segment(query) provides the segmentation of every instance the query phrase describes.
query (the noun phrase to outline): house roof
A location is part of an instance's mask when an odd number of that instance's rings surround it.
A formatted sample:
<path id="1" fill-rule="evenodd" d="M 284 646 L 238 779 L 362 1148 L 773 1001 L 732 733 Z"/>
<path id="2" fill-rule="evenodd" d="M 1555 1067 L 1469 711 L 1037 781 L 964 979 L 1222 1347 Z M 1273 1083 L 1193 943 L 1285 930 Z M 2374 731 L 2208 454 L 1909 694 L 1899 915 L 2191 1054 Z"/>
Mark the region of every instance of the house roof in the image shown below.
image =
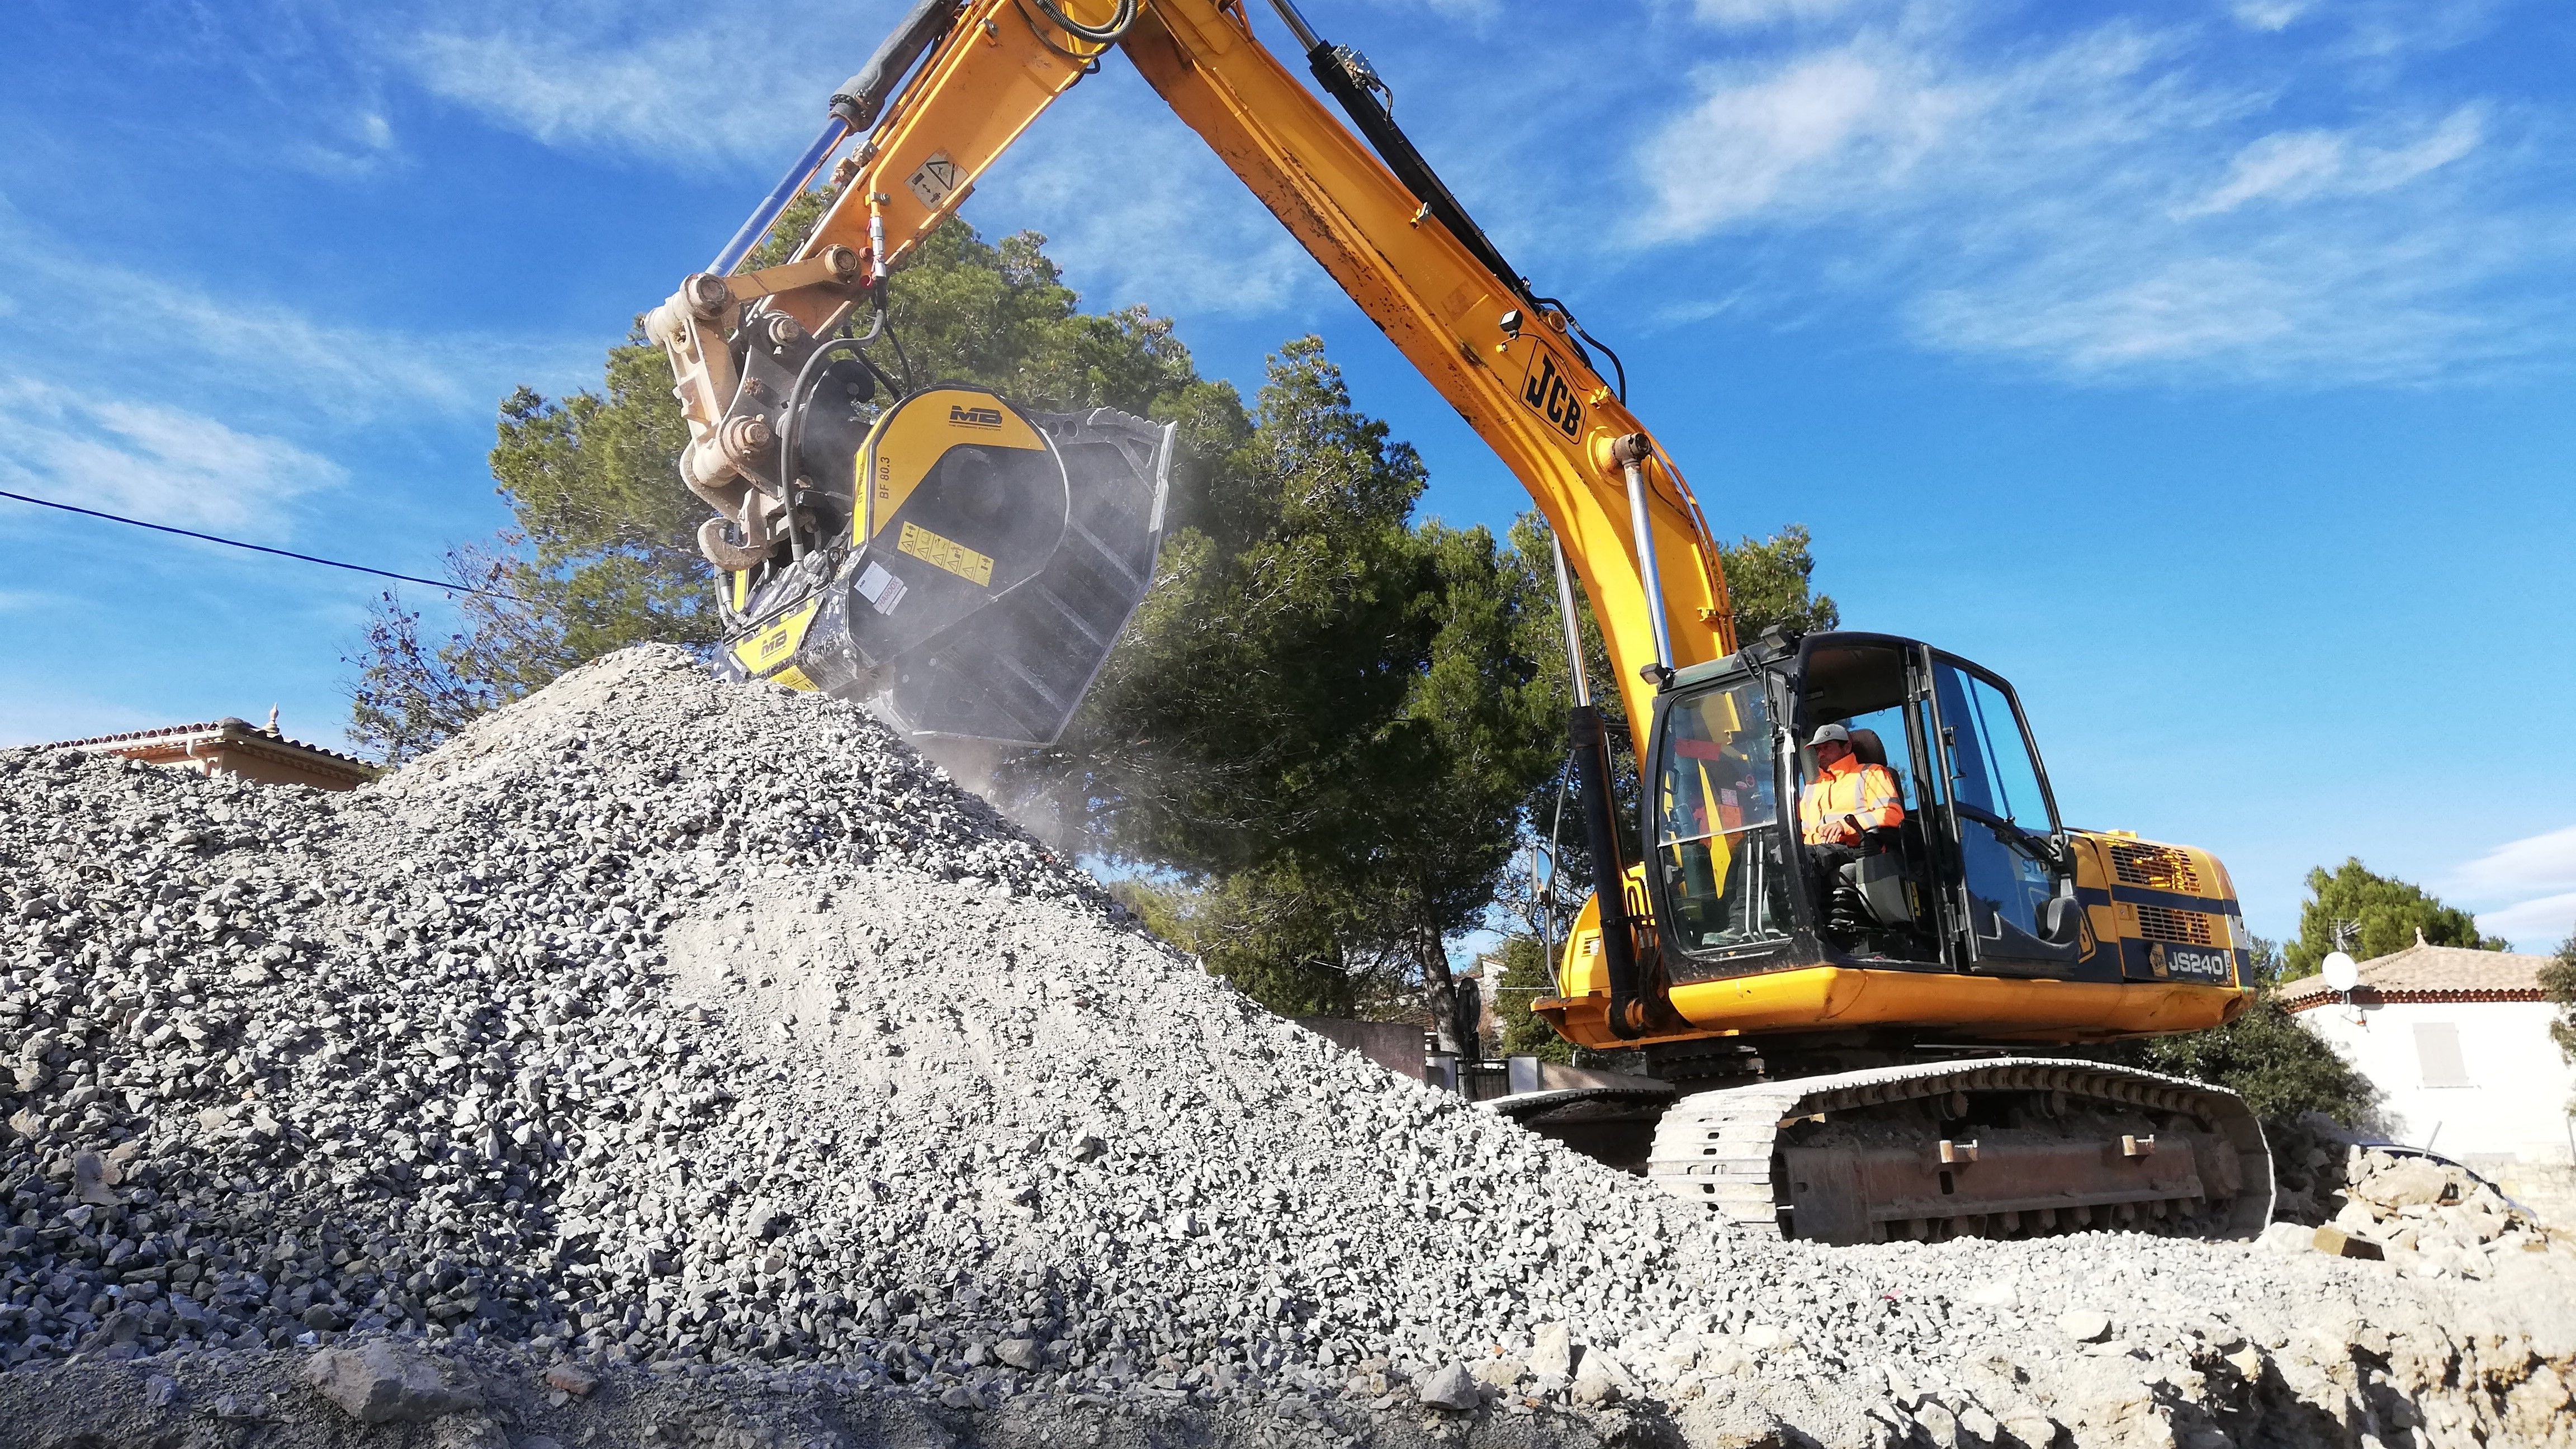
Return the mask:
<path id="1" fill-rule="evenodd" d="M 2541 1001 L 2539 973 L 2553 958 L 2424 943 L 2419 930 L 2417 945 L 2358 963 L 2360 981 L 2352 995 L 2357 1003 L 2461 1001 Z M 2277 998 L 2286 1009 L 2294 1012 L 2332 1003 L 2341 999 L 2320 974 L 2289 982 L 2278 989 Z"/>
<path id="2" fill-rule="evenodd" d="M 45 748 L 79 749 L 94 753 L 138 753 L 155 749 L 182 748 L 192 743 L 262 748 L 328 760 L 364 778 L 379 773 L 379 767 L 360 757 L 284 736 L 273 725 L 263 729 L 235 716 L 218 720 L 177 725 L 55 742 Z"/>

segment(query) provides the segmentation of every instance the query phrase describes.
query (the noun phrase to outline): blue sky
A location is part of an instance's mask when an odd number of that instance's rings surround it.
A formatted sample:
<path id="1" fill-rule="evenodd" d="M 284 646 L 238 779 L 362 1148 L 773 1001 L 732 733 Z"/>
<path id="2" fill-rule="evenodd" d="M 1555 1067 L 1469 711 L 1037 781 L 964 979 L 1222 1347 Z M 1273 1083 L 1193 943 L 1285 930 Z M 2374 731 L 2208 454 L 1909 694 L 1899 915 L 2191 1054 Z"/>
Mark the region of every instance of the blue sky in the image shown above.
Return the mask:
<path id="1" fill-rule="evenodd" d="M 2217 849 L 2265 932 L 2293 930 L 2303 871 L 2351 855 L 2439 890 L 2530 950 L 2576 926 L 2576 402 L 2576 12 L 2557 4 L 2204 0 L 2133 6 L 1928 0 L 1309 1 L 1321 32 L 1367 51 L 1396 87 L 1398 115 L 1510 255 L 1627 357 L 1635 401 L 1729 535 L 1806 522 L 1847 623 L 1932 638 L 2018 682 L 2071 819 Z M 276 0 L 100 7 L 20 0 L 0 84 L 0 486 L 416 573 L 504 521 L 484 468 L 496 402 L 519 381 L 557 392 L 595 380 L 601 348 L 710 254 L 817 124 L 822 96 L 869 51 L 897 4 L 448 0 L 333 7 Z M 1431 509 L 1455 522 L 1504 523 L 1523 501 L 1510 477 L 1121 63 L 1070 95 L 966 208 L 987 234 L 1036 227 L 1092 305 L 1144 302 L 1177 318 L 1205 371 L 1249 383 L 1282 338 L 1320 331 L 1360 396 L 1432 463 Z M 363 580 L 0 503 L 0 743 L 283 708 L 290 733 L 333 739 L 370 588 Z"/>

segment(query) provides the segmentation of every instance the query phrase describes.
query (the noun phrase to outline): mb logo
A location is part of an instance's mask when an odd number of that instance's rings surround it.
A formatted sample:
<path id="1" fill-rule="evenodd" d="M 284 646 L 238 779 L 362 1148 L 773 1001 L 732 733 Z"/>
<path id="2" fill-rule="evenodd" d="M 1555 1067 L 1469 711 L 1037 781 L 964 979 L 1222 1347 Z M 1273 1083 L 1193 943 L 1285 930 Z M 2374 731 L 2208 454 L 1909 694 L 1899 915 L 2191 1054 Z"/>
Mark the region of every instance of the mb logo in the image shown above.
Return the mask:
<path id="1" fill-rule="evenodd" d="M 952 404 L 949 415 L 951 425 L 984 428 L 999 428 L 1004 420 L 1001 411 L 996 408 L 979 406 L 970 408 L 959 404 Z"/>
<path id="2" fill-rule="evenodd" d="M 1580 436 L 1584 408 L 1549 353 L 1544 347 L 1534 349 L 1536 366 L 1525 377 L 1522 397 L 1525 403 L 1569 438 Z"/>

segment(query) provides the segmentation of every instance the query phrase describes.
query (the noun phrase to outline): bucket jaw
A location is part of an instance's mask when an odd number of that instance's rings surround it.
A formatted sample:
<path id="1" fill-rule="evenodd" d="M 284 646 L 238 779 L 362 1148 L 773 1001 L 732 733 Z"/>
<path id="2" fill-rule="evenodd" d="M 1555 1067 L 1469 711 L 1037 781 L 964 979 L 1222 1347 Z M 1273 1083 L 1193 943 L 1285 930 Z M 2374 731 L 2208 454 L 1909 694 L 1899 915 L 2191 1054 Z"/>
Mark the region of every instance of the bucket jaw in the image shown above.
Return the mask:
<path id="1" fill-rule="evenodd" d="M 758 585 L 736 574 L 726 672 L 852 699 L 872 699 L 906 731 L 1041 747 L 1058 739 L 1149 586 L 1162 536 L 1175 429 L 1107 408 L 1059 415 L 1024 410 L 986 389 L 951 383 L 912 394 L 878 416 L 843 474 L 847 487 L 823 486 L 847 528 L 835 543 L 766 570 Z"/>

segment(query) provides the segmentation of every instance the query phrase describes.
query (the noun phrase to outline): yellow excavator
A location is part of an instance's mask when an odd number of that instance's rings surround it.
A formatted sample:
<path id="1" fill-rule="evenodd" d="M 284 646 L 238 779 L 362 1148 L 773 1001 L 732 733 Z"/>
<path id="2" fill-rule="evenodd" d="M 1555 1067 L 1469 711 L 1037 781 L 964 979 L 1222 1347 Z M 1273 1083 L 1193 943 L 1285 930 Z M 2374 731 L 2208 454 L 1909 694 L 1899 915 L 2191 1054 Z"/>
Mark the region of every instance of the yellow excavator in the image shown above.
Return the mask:
<path id="1" fill-rule="evenodd" d="M 1573 684 L 1574 793 L 1595 879 L 1538 1013 L 1576 1044 L 1638 1054 L 1643 1073 L 1564 1076 L 1490 1104 L 1759 1231 L 1837 1243 L 2124 1228 L 2252 1236 L 2268 1221 L 2274 1185 L 2260 1125 L 2232 1092 L 2044 1050 L 2217 1026 L 2248 1007 L 2248 938 L 2228 873 L 2208 852 L 2065 824 L 2016 693 L 1997 673 L 1926 643 L 1872 632 L 1735 639 L 1716 539 L 1679 470 L 1625 405 L 1620 361 L 1507 262 L 1392 119 L 1386 85 L 1359 52 L 1320 39 L 1288 0 L 1269 3 L 1317 86 L 1311 91 L 1259 37 L 1246 0 L 920 0 L 863 68 L 831 96 L 825 128 L 717 257 L 649 315 L 689 426 L 683 480 L 714 509 L 699 542 L 719 576 L 733 674 L 873 702 L 915 733 L 1030 745 L 1057 738 L 1152 579 L 1172 456 L 1170 429 L 1111 410 L 1049 415 L 965 384 L 910 388 L 876 361 L 888 278 L 1042 110 L 1119 50 L 1519 477 L 1550 525 Z M 1637 859 L 1623 860 L 1611 751 L 1575 624 L 1578 581 L 1603 632 L 1640 770 Z M 1894 805 L 1820 832 L 1818 741 L 1873 775 Z M 838 196 L 790 261 L 746 272 L 741 262 L 828 164 Z"/>

